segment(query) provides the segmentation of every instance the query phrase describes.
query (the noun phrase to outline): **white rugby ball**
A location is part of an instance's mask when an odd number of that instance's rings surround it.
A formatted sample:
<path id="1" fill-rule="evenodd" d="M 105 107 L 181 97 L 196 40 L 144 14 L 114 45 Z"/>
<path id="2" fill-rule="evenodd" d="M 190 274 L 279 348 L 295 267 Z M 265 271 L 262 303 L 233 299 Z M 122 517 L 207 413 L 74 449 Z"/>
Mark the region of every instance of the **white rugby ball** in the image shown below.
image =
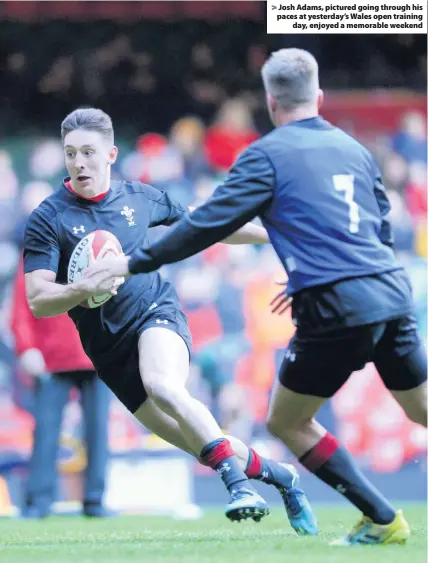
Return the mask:
<path id="1" fill-rule="evenodd" d="M 90 233 L 80 240 L 73 251 L 68 266 L 68 284 L 75 283 L 82 277 L 84 271 L 89 265 L 90 262 L 91 250 L 93 258 L 97 261 L 105 259 L 106 257 L 119 256 L 123 254 L 123 250 L 119 241 L 113 233 L 103 230 L 98 230 Z M 91 297 L 80 304 L 81 306 L 92 309 L 99 307 L 111 299 L 112 295 L 108 292 L 107 294 Z"/>

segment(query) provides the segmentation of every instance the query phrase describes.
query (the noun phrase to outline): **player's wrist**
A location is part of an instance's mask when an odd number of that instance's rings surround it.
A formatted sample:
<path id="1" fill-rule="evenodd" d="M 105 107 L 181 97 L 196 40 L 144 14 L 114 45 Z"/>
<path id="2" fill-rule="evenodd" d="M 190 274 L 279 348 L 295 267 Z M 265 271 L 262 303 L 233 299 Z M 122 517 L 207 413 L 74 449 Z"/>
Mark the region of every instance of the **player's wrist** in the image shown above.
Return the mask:
<path id="1" fill-rule="evenodd" d="M 133 275 L 141 273 L 148 273 L 158 268 L 154 260 L 145 250 L 139 249 L 132 253 L 129 257 L 128 263 L 127 265 L 130 275 Z"/>
<path id="2" fill-rule="evenodd" d="M 131 256 L 122 256 L 120 259 L 120 276 L 127 277 L 131 276 L 132 274 L 129 267 L 129 263 L 131 258 Z"/>
<path id="3" fill-rule="evenodd" d="M 75 297 L 77 301 L 78 300 L 82 301 L 89 298 L 93 296 L 93 294 L 87 286 L 87 283 L 85 279 L 81 279 L 76 282 L 68 285 L 69 290 L 71 295 Z"/>

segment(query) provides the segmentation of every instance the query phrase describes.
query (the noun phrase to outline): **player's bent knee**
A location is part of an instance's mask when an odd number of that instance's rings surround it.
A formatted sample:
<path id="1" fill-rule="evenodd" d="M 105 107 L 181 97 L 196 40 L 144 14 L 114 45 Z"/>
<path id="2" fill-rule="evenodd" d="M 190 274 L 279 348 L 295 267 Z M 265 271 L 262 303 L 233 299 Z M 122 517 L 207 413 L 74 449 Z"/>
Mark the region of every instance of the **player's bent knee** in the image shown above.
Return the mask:
<path id="1" fill-rule="evenodd" d="M 276 417 L 272 416 L 268 416 L 266 423 L 267 428 L 270 434 L 275 437 L 280 437 L 281 431 L 281 429 L 279 425 L 279 421 Z"/>
<path id="2" fill-rule="evenodd" d="M 267 419 L 267 428 L 270 433 L 274 436 L 280 438 L 284 440 L 291 431 L 292 433 L 292 425 L 287 423 L 289 422 L 282 417 L 274 414 L 275 413 L 270 413 Z"/>
<path id="3" fill-rule="evenodd" d="M 176 411 L 181 403 L 185 395 L 187 395 L 187 390 L 179 385 L 170 383 L 169 381 L 165 381 L 161 376 L 157 377 L 155 376 L 144 382 L 144 386 L 148 395 L 158 406 L 160 408 L 165 411 Z"/>
<path id="4" fill-rule="evenodd" d="M 273 413 L 270 413 L 267 419 L 267 429 L 273 436 L 282 440 L 286 445 L 298 442 L 300 435 L 305 433 L 308 428 L 310 428 L 314 421 L 313 417 L 305 420 L 299 419 L 289 420 L 281 416 L 277 416 Z"/>

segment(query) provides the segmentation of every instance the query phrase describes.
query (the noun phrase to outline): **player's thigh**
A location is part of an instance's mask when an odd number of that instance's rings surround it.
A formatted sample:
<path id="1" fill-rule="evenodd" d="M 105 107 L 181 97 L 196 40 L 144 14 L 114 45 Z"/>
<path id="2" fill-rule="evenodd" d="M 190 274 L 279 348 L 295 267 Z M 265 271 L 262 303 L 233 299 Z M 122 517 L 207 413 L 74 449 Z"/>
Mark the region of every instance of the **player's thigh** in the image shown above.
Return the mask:
<path id="1" fill-rule="evenodd" d="M 404 391 L 391 391 L 394 397 L 403 409 L 408 417 L 413 421 L 426 427 L 427 425 L 427 381 L 414 388 Z"/>
<path id="2" fill-rule="evenodd" d="M 302 427 L 306 423 L 312 420 L 327 398 L 298 393 L 286 387 L 278 380 L 276 380 L 273 387 L 269 408 L 267 420 L 267 425 L 269 429 L 273 434 L 278 435 L 283 432 L 289 432 Z"/>
<path id="3" fill-rule="evenodd" d="M 374 350 L 373 361 L 386 387 L 391 391 L 397 392 L 413 390 L 422 386 L 427 381 L 427 356 L 425 348 L 418 334 L 416 319 L 411 315 L 388 322 L 384 335 Z"/>
<path id="4" fill-rule="evenodd" d="M 427 354 L 418 333 L 416 319 L 412 316 L 407 316 L 389 322 L 383 337 L 376 348 L 373 357 L 374 363 L 385 385 L 389 389 L 406 413 L 409 418 L 426 426 L 427 412 Z"/>
<path id="5" fill-rule="evenodd" d="M 144 330 L 140 335 L 138 344 L 139 352 L 139 363 L 140 371 L 144 387 L 149 395 L 157 394 L 160 389 L 164 387 L 172 388 L 185 387 L 189 374 L 190 353 L 185 340 L 179 332 L 172 328 L 168 328 L 157 326 L 150 326 Z"/>
<path id="6" fill-rule="evenodd" d="M 361 369 L 370 359 L 376 344 L 383 333 L 385 327 L 382 325 L 364 326 L 343 329 L 315 335 L 304 334 L 297 332 L 290 342 L 280 369 L 278 378 L 283 387 L 299 395 L 327 399 L 333 396 L 343 385 L 354 371 Z"/>
<path id="7" fill-rule="evenodd" d="M 100 378 L 110 389 L 124 406 L 133 414 L 134 414 L 147 399 L 147 394 L 144 388 L 139 369 L 139 358 L 137 341 L 126 352 L 114 362 L 104 368 L 99 370 L 98 374 Z"/>

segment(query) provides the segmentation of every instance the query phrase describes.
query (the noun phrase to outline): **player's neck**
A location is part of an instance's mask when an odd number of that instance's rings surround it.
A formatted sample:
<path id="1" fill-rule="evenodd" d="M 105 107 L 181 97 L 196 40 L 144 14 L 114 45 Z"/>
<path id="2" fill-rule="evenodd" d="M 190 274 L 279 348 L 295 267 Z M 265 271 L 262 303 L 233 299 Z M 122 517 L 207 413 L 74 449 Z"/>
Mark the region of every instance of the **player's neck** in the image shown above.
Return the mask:
<path id="1" fill-rule="evenodd" d="M 106 195 L 110 188 L 111 179 L 109 177 L 102 185 L 95 187 L 91 186 L 87 188 L 80 188 L 72 183 L 70 180 L 69 184 L 75 194 L 85 199 L 96 199 L 101 198 Z"/>
<path id="2" fill-rule="evenodd" d="M 276 112 L 275 119 L 275 124 L 277 127 L 281 126 L 286 125 L 293 122 L 318 117 L 319 114 L 317 109 L 313 107 L 302 107 L 289 111 L 281 110 Z"/>
<path id="3" fill-rule="evenodd" d="M 110 189 L 110 179 L 108 185 L 103 185 L 96 189 L 88 188 L 90 189 L 80 189 L 72 184 L 71 180 L 65 182 L 66 187 L 70 189 L 75 195 L 82 198 L 82 199 L 94 201 L 101 201 L 106 196 Z"/>

